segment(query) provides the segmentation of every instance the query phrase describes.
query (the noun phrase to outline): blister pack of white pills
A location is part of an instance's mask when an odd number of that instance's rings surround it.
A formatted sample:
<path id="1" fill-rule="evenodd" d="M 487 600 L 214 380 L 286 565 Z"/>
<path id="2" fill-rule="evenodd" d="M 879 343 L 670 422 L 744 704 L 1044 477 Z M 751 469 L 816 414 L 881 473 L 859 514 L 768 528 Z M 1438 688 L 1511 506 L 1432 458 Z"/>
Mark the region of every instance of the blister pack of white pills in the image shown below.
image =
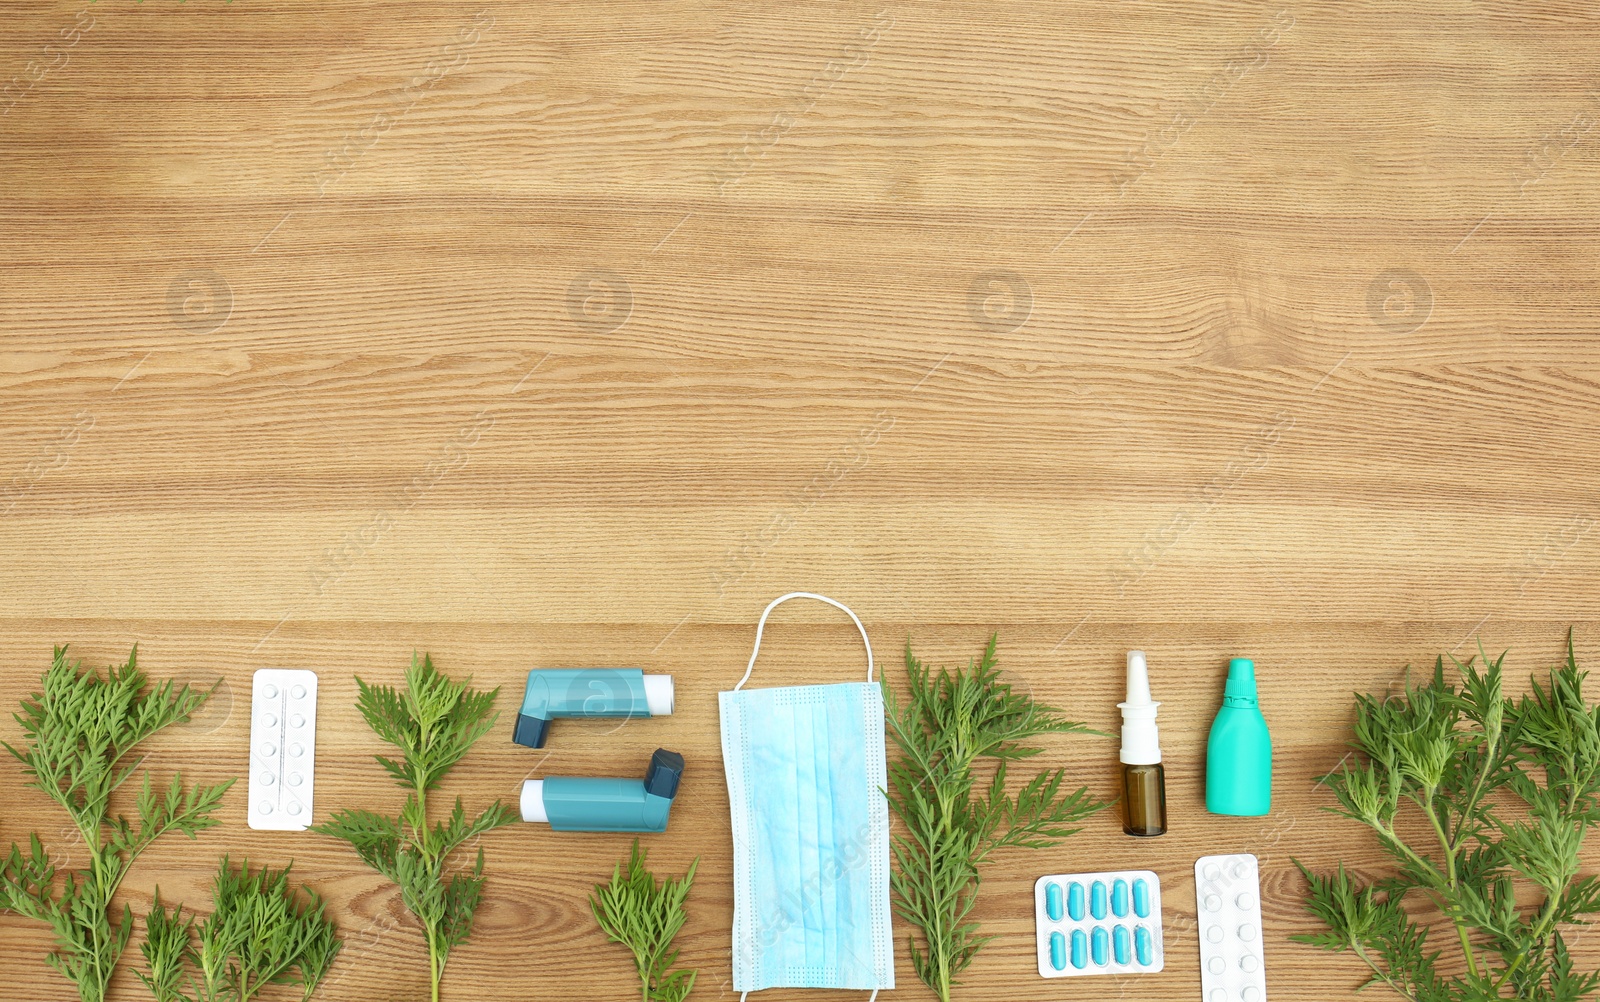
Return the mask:
<path id="1" fill-rule="evenodd" d="M 1202 856 L 1195 864 L 1202 993 L 1202 1002 L 1265 1002 L 1266 994 L 1260 902 L 1259 866 L 1256 855 L 1241 854 Z"/>
<path id="2" fill-rule="evenodd" d="M 254 672 L 251 717 L 248 823 L 253 830 L 303 831 L 312 823 L 313 807 L 317 685 L 317 675 L 310 670 L 262 669 Z"/>
<path id="3" fill-rule="evenodd" d="M 1046 978 L 1109 974 L 1152 973 L 1162 971 L 1164 962 L 1159 878 L 1153 871 L 1141 870 L 1048 875 L 1037 880 L 1035 898 L 1038 973 Z"/>

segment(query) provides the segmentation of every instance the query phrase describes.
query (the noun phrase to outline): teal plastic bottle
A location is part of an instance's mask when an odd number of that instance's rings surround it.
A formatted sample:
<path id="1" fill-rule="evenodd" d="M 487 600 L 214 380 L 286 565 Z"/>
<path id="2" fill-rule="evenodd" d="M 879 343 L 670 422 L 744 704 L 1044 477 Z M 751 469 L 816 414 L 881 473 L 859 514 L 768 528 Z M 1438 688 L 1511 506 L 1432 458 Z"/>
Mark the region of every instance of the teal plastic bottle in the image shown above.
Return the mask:
<path id="1" fill-rule="evenodd" d="M 1234 657 L 1230 662 L 1223 700 L 1210 731 L 1207 748 L 1206 809 L 1213 814 L 1239 816 L 1262 816 L 1269 813 L 1271 798 L 1272 772 L 1272 748 L 1269 730 L 1258 705 L 1256 681 L 1253 661 Z"/>

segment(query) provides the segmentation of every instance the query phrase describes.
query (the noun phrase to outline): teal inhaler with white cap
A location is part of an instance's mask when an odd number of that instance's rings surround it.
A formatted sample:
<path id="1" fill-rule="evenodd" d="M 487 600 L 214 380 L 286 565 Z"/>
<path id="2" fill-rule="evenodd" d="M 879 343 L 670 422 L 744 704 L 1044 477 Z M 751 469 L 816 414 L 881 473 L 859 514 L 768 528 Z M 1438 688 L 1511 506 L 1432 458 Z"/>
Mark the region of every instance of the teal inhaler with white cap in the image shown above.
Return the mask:
<path id="1" fill-rule="evenodd" d="M 514 742 L 533 748 L 544 748 L 552 719 L 579 717 L 621 717 L 640 718 L 671 715 L 674 707 L 674 686 L 672 675 L 646 674 L 636 668 L 531 669 L 528 674 L 524 698 L 515 725 L 513 736 Z"/>
<path id="2" fill-rule="evenodd" d="M 1208 739 L 1206 773 L 1206 805 L 1209 812 L 1222 815 L 1245 816 L 1265 816 L 1270 810 L 1272 778 L 1272 746 L 1267 724 L 1259 708 L 1253 661 L 1235 657 L 1230 662 L 1223 702 L 1214 720 Z"/>
<path id="3" fill-rule="evenodd" d="M 653 755 L 644 779 L 569 777 L 551 777 L 523 782 L 520 803 L 522 819 L 527 822 L 545 823 L 559 831 L 658 833 L 665 831 L 685 766 L 685 760 L 680 754 L 659 748 Z"/>

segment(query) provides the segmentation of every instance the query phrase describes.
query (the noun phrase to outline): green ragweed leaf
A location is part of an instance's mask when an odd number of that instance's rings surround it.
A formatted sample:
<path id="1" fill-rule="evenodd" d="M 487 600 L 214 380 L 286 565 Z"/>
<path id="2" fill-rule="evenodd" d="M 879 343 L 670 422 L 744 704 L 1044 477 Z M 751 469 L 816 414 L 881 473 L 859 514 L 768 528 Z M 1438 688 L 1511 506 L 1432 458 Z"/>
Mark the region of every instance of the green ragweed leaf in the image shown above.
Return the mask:
<path id="1" fill-rule="evenodd" d="M 15 845 L 0 866 L 0 904 L 49 926 L 58 945 L 46 962 L 74 984 L 83 1002 L 101 1002 L 131 935 L 133 924 L 131 909 L 113 910 L 111 902 L 127 872 L 142 852 L 164 834 L 175 831 L 191 838 L 218 823 L 213 813 L 233 780 L 212 786 L 186 787 L 179 775 L 158 789 L 145 773 L 135 797 L 133 820 L 112 811 L 113 798 L 141 766 L 134 754 L 144 741 L 166 728 L 189 719 L 210 694 L 168 681 L 152 683 L 138 667 L 136 645 L 123 665 L 109 667 L 104 675 L 67 660 L 65 647 L 56 647 L 51 667 L 42 677 L 40 691 L 25 700 L 15 717 L 25 737 L 19 745 L 3 744 L 25 769 L 30 783 L 66 810 L 90 857 L 87 868 L 67 873 L 58 887 L 53 884 L 54 871 L 36 834 L 27 854 Z"/>
<path id="2" fill-rule="evenodd" d="M 458 682 L 437 671 L 428 656 L 413 657 L 404 689 L 368 684 L 358 678 L 358 709 L 374 732 L 401 752 L 401 758 L 377 757 L 378 764 L 408 792 L 397 817 L 357 810 L 336 810 L 328 821 L 311 829 L 349 843 L 366 864 L 400 887 L 402 902 L 422 926 L 428 946 L 432 1001 L 440 1002 L 440 984 L 451 950 L 469 938 L 483 887 L 483 851 L 479 846 L 472 867 L 452 866 L 450 859 L 459 849 L 495 829 L 517 822 L 518 815 L 498 801 L 470 818 L 459 798 L 444 820 L 429 824 L 427 794 L 495 724 L 494 702 L 499 690 L 474 691 L 469 679 Z"/>
<path id="3" fill-rule="evenodd" d="M 1569 632 L 1566 662 L 1532 681 L 1530 696 L 1504 697 L 1502 663 L 1483 654 L 1446 670 L 1441 657 L 1427 680 L 1407 683 L 1403 696 L 1382 699 L 1357 695 L 1353 745 L 1366 761 L 1325 777 L 1339 804 L 1333 810 L 1368 827 L 1396 866 L 1393 875 L 1364 886 L 1342 869 L 1321 876 L 1301 866 L 1307 881 L 1307 907 L 1327 931 L 1295 938 L 1330 951 L 1353 951 L 1373 973 L 1369 981 L 1415 1002 L 1485 1002 L 1496 999 L 1578 1002 L 1600 989 L 1600 972 L 1576 971 L 1564 935 L 1600 910 L 1600 879 L 1579 875 L 1585 837 L 1600 820 L 1600 709 L 1586 702 Z M 1427 931 L 1401 904 L 1413 890 L 1430 901 L 1449 930 L 1449 948 L 1427 950 Z M 1448 968 L 1466 972 L 1444 977 L 1435 962 L 1449 953 Z"/>
<path id="4" fill-rule="evenodd" d="M 671 970 L 679 955 L 670 945 L 688 918 L 684 906 L 698 866 L 698 857 L 682 878 L 658 880 L 646 867 L 646 855 L 636 837 L 626 866 L 617 863 L 610 884 L 598 884 L 589 902 L 596 921 L 608 937 L 631 951 L 641 983 L 641 1002 L 682 1002 L 691 991 L 698 973 L 691 970 Z"/>
<path id="5" fill-rule="evenodd" d="M 1008 764 L 1039 754 L 1044 749 L 1029 742 L 1043 734 L 1095 733 L 1003 682 L 995 655 L 997 638 L 992 635 L 981 658 L 962 669 L 932 671 L 905 649 L 910 696 L 902 705 L 886 683 L 883 687 L 889 733 L 901 755 L 889 765 L 888 801 L 908 833 L 892 838 L 894 908 L 921 933 L 909 942 L 916 975 L 945 1002 L 964 971 L 989 939 L 971 917 L 980 881 L 980 868 L 995 851 L 1010 848 L 1047 848 L 1080 831 L 1082 821 L 1107 805 L 1082 788 L 1066 791 L 1064 770 L 1044 771 L 1026 780 L 1014 795 L 1008 791 Z M 985 762 L 994 770 L 987 784 L 980 785 L 978 774 Z"/>

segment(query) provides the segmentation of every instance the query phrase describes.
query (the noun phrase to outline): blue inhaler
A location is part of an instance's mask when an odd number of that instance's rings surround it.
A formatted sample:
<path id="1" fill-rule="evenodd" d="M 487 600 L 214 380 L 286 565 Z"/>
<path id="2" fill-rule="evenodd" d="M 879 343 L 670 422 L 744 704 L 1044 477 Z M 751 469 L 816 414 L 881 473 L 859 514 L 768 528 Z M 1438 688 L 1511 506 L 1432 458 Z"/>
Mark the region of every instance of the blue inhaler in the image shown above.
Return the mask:
<path id="1" fill-rule="evenodd" d="M 557 777 L 524 781 L 520 801 L 522 820 L 546 824 L 559 831 L 658 833 L 666 830 L 672 803 L 676 796 L 685 764 L 681 754 L 659 748 L 653 755 L 644 779 Z"/>
<path id="2" fill-rule="evenodd" d="M 587 717 L 638 718 L 672 715 L 674 705 L 674 686 L 672 675 L 645 674 L 638 668 L 589 668 L 585 669 L 536 669 L 529 671 L 523 702 L 516 720 L 513 741 L 531 748 L 544 748 L 548 737 L 550 722 L 557 718 Z"/>

